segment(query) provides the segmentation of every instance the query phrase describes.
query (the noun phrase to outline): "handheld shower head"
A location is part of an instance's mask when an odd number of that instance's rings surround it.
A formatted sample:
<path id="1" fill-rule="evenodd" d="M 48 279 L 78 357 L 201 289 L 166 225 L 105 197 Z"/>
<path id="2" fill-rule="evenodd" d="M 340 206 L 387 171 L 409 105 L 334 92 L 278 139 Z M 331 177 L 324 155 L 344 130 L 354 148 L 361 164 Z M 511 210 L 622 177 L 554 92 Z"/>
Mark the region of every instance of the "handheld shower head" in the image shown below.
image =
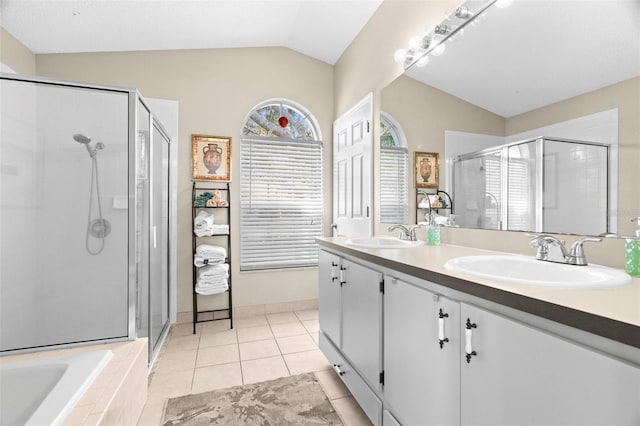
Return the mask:
<path id="1" fill-rule="evenodd" d="M 95 150 L 91 148 L 90 144 L 91 140 L 90 138 L 82 134 L 75 134 L 74 133 L 73 138 L 76 142 L 83 144 L 87 150 L 91 158 L 95 158 Z"/>
<path id="2" fill-rule="evenodd" d="M 91 140 L 90 138 L 82 134 L 75 134 L 74 133 L 73 138 L 76 142 L 84 144 L 88 144 Z"/>

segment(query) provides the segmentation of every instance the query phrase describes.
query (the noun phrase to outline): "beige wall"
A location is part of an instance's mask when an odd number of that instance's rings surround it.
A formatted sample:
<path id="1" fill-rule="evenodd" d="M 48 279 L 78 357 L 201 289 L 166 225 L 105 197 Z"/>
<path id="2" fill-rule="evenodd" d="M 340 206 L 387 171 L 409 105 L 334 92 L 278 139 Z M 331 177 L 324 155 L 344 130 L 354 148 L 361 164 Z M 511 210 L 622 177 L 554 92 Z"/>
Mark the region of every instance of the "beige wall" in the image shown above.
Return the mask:
<path id="1" fill-rule="evenodd" d="M 16 39 L 2 27 L 0 27 L 0 62 L 15 72 L 20 74 L 31 75 L 36 75 L 36 56 L 25 46 Z"/>
<path id="2" fill-rule="evenodd" d="M 233 204 L 239 197 L 239 164 L 240 132 L 246 115 L 258 102 L 277 97 L 290 99 L 308 108 L 318 120 L 325 143 L 325 181 L 330 182 L 330 145 L 333 116 L 333 67 L 327 64 L 285 48 L 252 48 L 248 49 L 231 49 L 37 55 L 37 71 L 39 75 L 59 79 L 138 88 L 143 96 L 176 100 L 179 104 L 178 169 L 178 312 L 190 311 L 192 306 L 191 201 L 191 133 L 232 136 L 232 198 L 233 265 L 234 305 L 238 306 L 312 299 L 317 298 L 317 269 L 285 271 L 239 273 L 239 211 L 238 204 Z M 326 190 L 327 205 L 330 206 L 330 190 Z M 325 222 L 327 230 L 330 213 L 329 207 Z"/>

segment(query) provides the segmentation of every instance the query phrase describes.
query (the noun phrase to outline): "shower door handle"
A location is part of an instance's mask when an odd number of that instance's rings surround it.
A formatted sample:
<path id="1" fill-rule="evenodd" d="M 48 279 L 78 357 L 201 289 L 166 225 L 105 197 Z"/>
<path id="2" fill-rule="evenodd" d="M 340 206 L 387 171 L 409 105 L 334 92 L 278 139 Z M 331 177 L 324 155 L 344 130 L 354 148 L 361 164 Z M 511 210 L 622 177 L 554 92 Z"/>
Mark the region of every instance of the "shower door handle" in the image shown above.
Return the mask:
<path id="1" fill-rule="evenodd" d="M 157 248 L 157 241 L 156 234 L 157 227 L 155 226 L 153 226 L 153 247 L 154 249 Z"/>

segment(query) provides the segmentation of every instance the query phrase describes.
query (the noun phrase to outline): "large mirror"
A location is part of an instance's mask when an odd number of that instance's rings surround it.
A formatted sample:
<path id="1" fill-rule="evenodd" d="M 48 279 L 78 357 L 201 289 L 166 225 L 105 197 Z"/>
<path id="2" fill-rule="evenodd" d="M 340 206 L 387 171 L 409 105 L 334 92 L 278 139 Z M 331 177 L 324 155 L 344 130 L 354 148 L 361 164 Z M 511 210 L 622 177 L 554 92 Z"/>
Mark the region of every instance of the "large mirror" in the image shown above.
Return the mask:
<path id="1" fill-rule="evenodd" d="M 637 188 L 640 151 L 640 4 L 637 0 L 565 1 L 514 0 L 508 8 L 490 7 L 476 25 L 466 25 L 463 36 L 447 42 L 444 55 L 430 56 L 425 67 L 414 65 L 381 92 L 381 112 L 391 117 L 406 139 L 409 173 L 399 173 L 397 188 L 406 185 L 410 221 L 423 221 L 424 215 L 414 177 L 413 152 L 439 153 L 439 188 L 452 195 L 456 223 L 465 227 L 594 235 L 607 231 L 629 236 L 633 230 L 630 219 L 640 214 L 640 192 Z M 389 180 L 388 168 L 383 175 Z"/>

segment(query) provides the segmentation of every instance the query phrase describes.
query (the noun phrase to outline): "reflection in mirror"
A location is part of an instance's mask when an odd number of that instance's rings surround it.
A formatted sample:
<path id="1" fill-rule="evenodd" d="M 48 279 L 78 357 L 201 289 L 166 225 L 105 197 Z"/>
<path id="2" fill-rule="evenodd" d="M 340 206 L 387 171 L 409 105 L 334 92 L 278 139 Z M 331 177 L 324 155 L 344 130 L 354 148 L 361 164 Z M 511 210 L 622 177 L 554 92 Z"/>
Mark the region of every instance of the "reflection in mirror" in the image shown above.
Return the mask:
<path id="1" fill-rule="evenodd" d="M 387 113 L 381 111 L 380 125 L 380 223 L 387 223 L 404 224 L 408 222 L 408 154 L 406 138 L 399 124 Z"/>
<path id="2" fill-rule="evenodd" d="M 475 228 L 528 231 L 555 233 L 561 232 L 579 234 L 608 232 L 608 145 L 541 137 L 537 139 L 505 145 L 459 156 L 452 161 L 453 177 L 453 192 L 458 203 L 457 222 L 460 226 Z"/>
<path id="3" fill-rule="evenodd" d="M 511 229 L 592 235 L 607 231 L 629 236 L 633 230 L 628 219 L 639 215 L 640 194 L 634 184 L 640 177 L 638 169 L 640 95 L 640 2 L 632 0 L 549 2 L 516 0 L 506 9 L 490 7 L 478 25 L 466 27 L 464 37 L 447 44 L 446 53 L 430 59 L 425 67 L 414 66 L 384 89 L 381 95 L 381 108 L 395 117 L 402 125 L 407 137 L 409 156 L 416 151 L 438 152 L 441 156 L 440 187 L 452 193 L 454 184 L 453 161 L 466 154 L 494 148 L 493 154 L 470 163 L 468 167 L 485 168 L 505 162 L 510 152 L 504 153 L 496 147 L 546 136 L 553 139 L 585 141 L 609 147 L 609 162 L 602 156 L 590 163 L 583 179 L 567 178 L 561 168 L 536 184 L 537 204 L 530 201 L 510 228 L 507 204 L 507 179 L 486 184 L 486 188 L 479 188 L 479 181 L 466 178 L 470 182 L 464 191 L 476 193 L 476 203 L 482 212 L 462 226 L 495 229 Z M 584 212 L 574 208 L 571 213 L 551 206 L 570 201 L 580 186 L 587 186 L 596 201 L 592 210 L 596 214 L 591 225 L 578 225 L 571 221 Z M 460 191 L 455 190 L 456 220 L 459 224 L 463 205 L 457 198 Z M 544 165 L 550 170 L 552 161 L 564 164 L 548 155 L 535 169 Z M 593 155 L 574 148 L 573 158 L 577 159 Z M 593 28 L 614 27 L 615 31 L 594 32 Z M 409 188 L 409 202 L 414 203 L 415 188 Z M 539 228 L 543 222 L 555 224 L 550 228 Z M 592 183 L 592 176 L 600 176 L 596 183 Z M 505 167 L 499 173 L 509 174 Z"/>

